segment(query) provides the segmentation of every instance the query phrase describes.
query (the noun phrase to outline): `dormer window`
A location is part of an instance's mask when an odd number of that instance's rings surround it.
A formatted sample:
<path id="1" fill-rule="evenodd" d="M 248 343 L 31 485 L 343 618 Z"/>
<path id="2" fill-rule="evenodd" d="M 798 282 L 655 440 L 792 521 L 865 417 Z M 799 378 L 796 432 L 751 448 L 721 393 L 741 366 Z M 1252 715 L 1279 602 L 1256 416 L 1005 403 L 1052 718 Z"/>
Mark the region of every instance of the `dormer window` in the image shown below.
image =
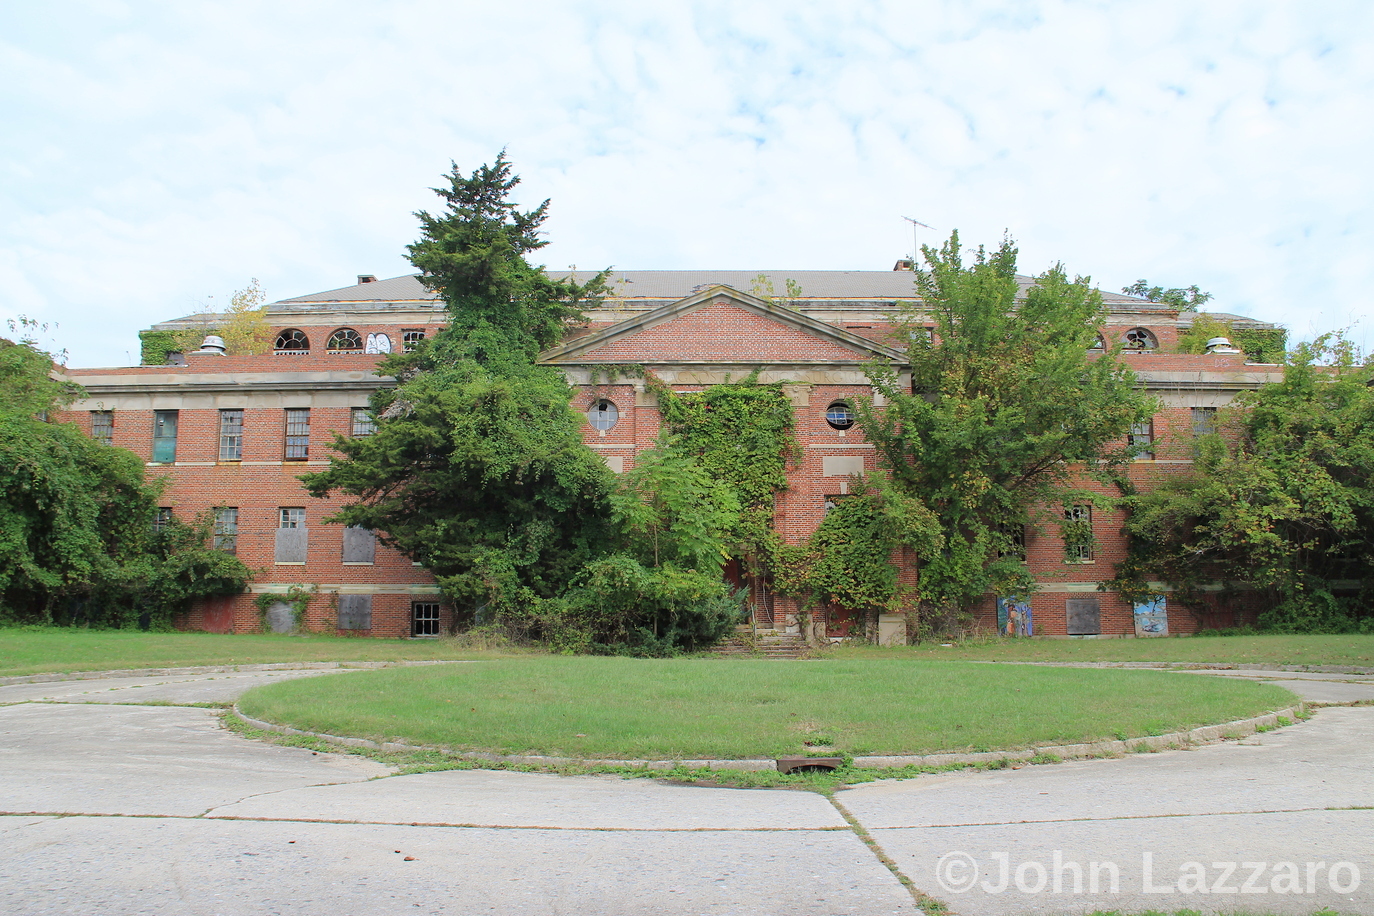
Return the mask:
<path id="1" fill-rule="evenodd" d="M 362 339 L 356 330 L 349 328 L 341 328 L 334 331 L 327 341 L 326 348 L 328 352 L 362 352 L 364 348 Z"/>
<path id="2" fill-rule="evenodd" d="M 297 329 L 285 329 L 277 337 L 274 349 L 276 353 L 308 353 L 310 349 L 310 343 L 305 333 Z"/>
<path id="3" fill-rule="evenodd" d="M 1127 331 L 1123 338 L 1125 351 L 1146 352 L 1158 349 L 1158 340 L 1152 332 L 1145 328 L 1137 327 Z"/>

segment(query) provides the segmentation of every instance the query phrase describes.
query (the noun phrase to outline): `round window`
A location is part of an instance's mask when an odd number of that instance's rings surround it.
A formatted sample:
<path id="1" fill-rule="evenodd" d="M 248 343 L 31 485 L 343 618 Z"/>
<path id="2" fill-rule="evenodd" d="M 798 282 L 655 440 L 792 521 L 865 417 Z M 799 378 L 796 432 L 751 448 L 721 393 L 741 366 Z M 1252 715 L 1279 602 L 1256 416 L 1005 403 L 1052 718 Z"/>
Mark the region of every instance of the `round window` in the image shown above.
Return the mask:
<path id="1" fill-rule="evenodd" d="M 827 408 L 826 415 L 826 421 L 833 428 L 839 430 L 846 430 L 854 425 L 855 415 L 849 405 L 841 401 L 836 401 Z"/>
<path id="2" fill-rule="evenodd" d="M 587 414 L 590 425 L 596 430 L 605 431 L 614 427 L 618 420 L 618 410 L 615 404 L 608 400 L 602 399 L 594 404 Z"/>

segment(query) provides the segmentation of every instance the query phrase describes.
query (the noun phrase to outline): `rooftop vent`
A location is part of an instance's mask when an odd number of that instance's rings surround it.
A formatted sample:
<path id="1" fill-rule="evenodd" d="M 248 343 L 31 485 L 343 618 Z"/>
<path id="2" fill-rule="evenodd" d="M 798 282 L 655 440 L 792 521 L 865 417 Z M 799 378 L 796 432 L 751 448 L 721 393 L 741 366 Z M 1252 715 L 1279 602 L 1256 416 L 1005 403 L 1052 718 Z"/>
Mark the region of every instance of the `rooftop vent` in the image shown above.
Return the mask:
<path id="1" fill-rule="evenodd" d="M 374 275 L 357 275 L 357 284 L 359 285 L 377 282 L 377 277 Z"/>
<path id="2" fill-rule="evenodd" d="M 1206 346 L 1206 350 L 1209 354 L 1232 355 L 1239 355 L 1242 351 L 1234 347 L 1227 337 L 1215 337 L 1208 340 Z"/>
<path id="3" fill-rule="evenodd" d="M 195 351 L 194 355 L 210 354 L 213 355 L 225 355 L 226 349 L 225 343 L 221 337 L 214 335 L 210 335 L 205 337 L 199 350 Z"/>

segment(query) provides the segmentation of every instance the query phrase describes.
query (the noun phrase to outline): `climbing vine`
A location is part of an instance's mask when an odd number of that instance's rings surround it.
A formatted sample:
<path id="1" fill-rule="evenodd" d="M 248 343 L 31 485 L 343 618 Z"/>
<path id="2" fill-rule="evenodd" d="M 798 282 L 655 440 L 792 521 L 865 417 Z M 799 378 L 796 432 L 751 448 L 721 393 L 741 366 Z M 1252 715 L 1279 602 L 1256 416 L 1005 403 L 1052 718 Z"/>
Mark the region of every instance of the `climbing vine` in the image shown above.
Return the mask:
<path id="1" fill-rule="evenodd" d="M 892 552 L 899 546 L 892 526 L 883 514 L 878 496 L 871 494 L 855 494 L 839 500 L 829 511 L 806 544 L 780 548 L 775 585 L 779 592 L 803 599 L 807 607 L 827 603 L 866 613 L 896 610 L 899 600 L 897 569 L 891 561 Z"/>
<path id="2" fill-rule="evenodd" d="M 293 630 L 299 631 L 303 629 L 304 617 L 310 603 L 319 590 L 319 585 L 296 583 L 289 586 L 285 594 L 279 593 L 261 593 L 253 601 L 259 612 L 260 626 L 264 632 L 269 632 L 271 628 L 268 619 L 268 610 L 278 603 L 286 604 L 291 610 L 293 617 Z"/>
<path id="3" fill-rule="evenodd" d="M 775 494 L 787 487 L 787 466 L 799 452 L 794 435 L 794 413 L 780 383 L 759 383 L 756 372 L 741 380 L 714 385 L 698 392 L 678 393 L 650 374 L 645 376 L 651 389 L 657 394 L 665 426 L 667 449 L 691 456 L 708 476 L 730 488 L 740 509 L 737 516 L 728 527 L 727 543 L 758 575 L 779 544 L 774 527 Z"/>

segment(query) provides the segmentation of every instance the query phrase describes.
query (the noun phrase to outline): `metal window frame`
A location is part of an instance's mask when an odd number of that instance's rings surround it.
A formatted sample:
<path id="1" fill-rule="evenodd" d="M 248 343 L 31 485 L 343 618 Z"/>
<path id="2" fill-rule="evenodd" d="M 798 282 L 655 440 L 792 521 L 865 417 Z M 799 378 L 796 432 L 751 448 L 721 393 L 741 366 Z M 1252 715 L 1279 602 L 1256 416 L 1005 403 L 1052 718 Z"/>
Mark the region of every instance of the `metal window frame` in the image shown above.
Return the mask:
<path id="1" fill-rule="evenodd" d="M 231 553 L 235 553 L 237 548 L 238 519 L 238 507 L 216 507 L 214 511 L 213 544 L 215 548 Z"/>
<path id="2" fill-rule="evenodd" d="M 279 507 L 278 528 L 283 529 L 301 529 L 306 527 L 306 511 L 304 507 Z"/>

